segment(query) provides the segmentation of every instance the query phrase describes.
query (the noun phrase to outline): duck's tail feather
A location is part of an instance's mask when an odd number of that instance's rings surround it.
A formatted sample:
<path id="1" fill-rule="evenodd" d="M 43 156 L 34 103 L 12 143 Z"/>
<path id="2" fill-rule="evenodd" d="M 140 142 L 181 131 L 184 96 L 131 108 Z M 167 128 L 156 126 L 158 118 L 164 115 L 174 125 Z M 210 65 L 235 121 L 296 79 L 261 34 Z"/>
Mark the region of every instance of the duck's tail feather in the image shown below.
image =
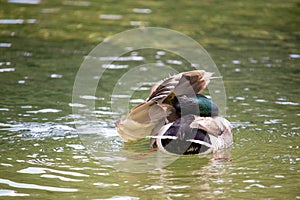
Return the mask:
<path id="1" fill-rule="evenodd" d="M 191 128 L 197 128 L 205 131 L 208 133 L 217 137 L 224 134 L 225 135 L 230 135 L 231 137 L 231 129 L 232 129 L 229 121 L 224 118 L 219 116 L 215 117 L 205 117 L 195 116 L 195 119 L 190 125 Z"/>

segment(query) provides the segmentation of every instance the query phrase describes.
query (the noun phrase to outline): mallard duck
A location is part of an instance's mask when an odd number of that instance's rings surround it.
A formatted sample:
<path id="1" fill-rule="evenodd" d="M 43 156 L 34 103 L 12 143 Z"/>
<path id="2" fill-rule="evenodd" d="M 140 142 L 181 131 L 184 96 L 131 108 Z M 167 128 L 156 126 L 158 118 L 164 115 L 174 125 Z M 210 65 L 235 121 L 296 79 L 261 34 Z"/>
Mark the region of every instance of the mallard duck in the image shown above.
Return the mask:
<path id="1" fill-rule="evenodd" d="M 212 73 L 201 70 L 184 72 L 170 77 L 153 85 L 150 91 L 150 95 L 145 102 L 131 109 L 127 115 L 120 118 L 116 123 L 117 131 L 125 142 L 135 141 L 146 137 L 150 138 L 150 146 L 155 149 L 158 149 L 164 152 L 179 154 L 193 154 L 204 153 L 218 150 L 230 146 L 232 142 L 231 124 L 225 118 L 220 117 L 217 105 L 205 96 L 199 93 L 204 90 L 212 77 Z"/>

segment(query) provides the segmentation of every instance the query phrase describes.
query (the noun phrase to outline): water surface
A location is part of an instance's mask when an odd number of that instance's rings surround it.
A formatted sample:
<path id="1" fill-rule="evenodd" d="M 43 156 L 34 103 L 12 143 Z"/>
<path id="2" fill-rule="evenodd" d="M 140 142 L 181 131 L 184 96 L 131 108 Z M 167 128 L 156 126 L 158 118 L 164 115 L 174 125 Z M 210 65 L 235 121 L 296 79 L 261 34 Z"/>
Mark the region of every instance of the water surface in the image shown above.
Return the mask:
<path id="1" fill-rule="evenodd" d="M 300 199 L 299 168 L 300 123 L 299 94 L 300 76 L 299 21 L 300 5 L 298 1 L 290 0 L 282 2 L 274 1 L 186 1 L 182 2 L 164 1 L 149 1 L 145 2 L 115 1 L 42 1 L 1 1 L 0 17 L 0 199 L 189 199 Z M 86 121 L 82 116 L 72 114 L 72 107 L 85 108 L 85 104 L 75 104 L 72 100 L 72 90 L 76 74 L 83 60 L 94 47 L 106 38 L 125 30 L 145 26 L 155 26 L 173 29 L 188 35 L 205 47 L 217 65 L 223 78 L 227 96 L 227 106 L 226 117 L 233 123 L 234 143 L 230 153 L 231 161 L 221 161 L 212 159 L 212 155 L 204 156 L 182 156 L 167 166 L 150 170 L 142 173 L 134 173 L 135 169 L 131 166 L 115 165 L 122 162 L 125 158 L 116 156 L 111 152 L 127 151 L 134 155 L 150 151 L 146 140 L 138 144 L 124 145 L 114 129 L 114 122 L 120 115 L 111 109 L 111 98 L 128 98 L 120 95 L 111 96 L 111 90 L 120 76 L 135 66 L 150 63 L 171 67 L 179 71 L 191 70 L 190 65 L 184 60 L 161 50 L 145 50 L 128 53 L 109 66 L 101 66 L 106 70 L 95 96 L 81 96 L 82 99 L 96 102 L 96 121 Z M 90 127 L 101 131 L 93 136 L 99 152 L 92 152 L 77 134 L 74 119 Z M 153 80 L 145 80 L 140 87 L 128 89 L 135 91 L 130 101 L 131 106 L 137 105 L 146 97 Z M 143 166 L 143 157 L 138 157 L 135 164 L 137 169 Z M 108 57 L 101 59 L 113 59 Z"/>

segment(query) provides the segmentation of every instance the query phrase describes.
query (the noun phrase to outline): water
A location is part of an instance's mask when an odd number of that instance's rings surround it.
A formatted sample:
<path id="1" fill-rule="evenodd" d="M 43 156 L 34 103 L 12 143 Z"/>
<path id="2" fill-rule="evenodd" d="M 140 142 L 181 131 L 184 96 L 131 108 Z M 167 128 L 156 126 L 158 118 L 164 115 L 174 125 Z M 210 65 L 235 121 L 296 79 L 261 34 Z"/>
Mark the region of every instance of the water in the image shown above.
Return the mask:
<path id="1" fill-rule="evenodd" d="M 148 2 L 112 1 L 23 1 L 3 1 L 0 10 L 0 144 L 0 199 L 187 199 L 300 199 L 300 156 L 299 90 L 300 78 L 299 19 L 300 3 L 293 0 L 283 2 L 271 1 L 218 1 Z M 187 156 L 177 157 L 168 165 L 149 170 L 139 173 L 133 172 L 144 169 L 149 150 L 147 140 L 137 144 L 124 145 L 115 130 L 114 123 L 121 113 L 111 109 L 112 100 L 130 98 L 125 94 L 111 94 L 112 88 L 121 75 L 134 66 L 142 65 L 150 62 L 162 67 L 168 65 L 179 71 L 189 70 L 186 61 L 162 50 L 144 50 L 131 52 L 119 58 L 113 64 L 101 66 L 106 72 L 98 86 L 95 96 L 85 95 L 79 97 L 85 101 L 95 101 L 96 111 L 89 122 L 81 114 L 72 113 L 73 108 L 84 109 L 88 105 L 72 102 L 72 90 L 77 71 L 83 60 L 95 46 L 106 38 L 125 30 L 145 26 L 155 26 L 173 29 L 188 35 L 202 44 L 210 54 L 217 65 L 223 78 L 227 96 L 227 105 L 226 116 L 233 124 L 234 144 L 229 154 L 231 161 L 212 159 L 212 155 L 204 156 Z M 139 104 L 148 94 L 148 90 L 156 77 L 128 89 L 134 92 L 130 100 L 131 106 Z M 74 120 L 96 132 L 85 139 L 78 136 Z M 114 57 L 101 57 L 102 61 L 110 61 Z M 127 152 L 128 156 L 120 157 L 118 152 Z M 151 69 L 141 66 L 141 73 Z M 91 78 L 98 79 L 98 73 Z M 165 160 L 173 159 L 165 156 Z"/>

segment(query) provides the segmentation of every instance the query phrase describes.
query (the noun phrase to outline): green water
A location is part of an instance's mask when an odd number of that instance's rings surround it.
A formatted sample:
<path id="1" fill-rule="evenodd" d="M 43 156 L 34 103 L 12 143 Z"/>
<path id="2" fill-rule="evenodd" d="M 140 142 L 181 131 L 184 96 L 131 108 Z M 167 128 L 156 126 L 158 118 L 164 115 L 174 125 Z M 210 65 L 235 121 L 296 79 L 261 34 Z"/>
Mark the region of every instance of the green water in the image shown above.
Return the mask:
<path id="1" fill-rule="evenodd" d="M 295 0 L 281 1 L 270 0 L 266 1 L 208 1 L 95 1 L 37 1 L 37 4 L 13 3 L 9 1 L 0 0 L 0 179 L 0 199 L 257 199 L 300 199 L 300 146 L 299 100 L 300 70 L 300 26 L 300 2 Z M 138 173 L 135 171 L 144 167 L 143 156 L 133 159 L 131 167 L 115 165 L 123 159 L 114 155 L 123 150 L 136 154 L 150 151 L 146 140 L 136 144 L 124 145 L 115 130 L 114 123 L 121 113 L 112 112 L 110 95 L 112 86 L 130 67 L 158 61 L 165 63 L 178 60 L 177 56 L 169 54 L 156 58 L 157 51 L 145 50 L 134 53 L 146 59 L 142 61 L 118 61 L 119 65 L 128 65 L 128 68 L 107 70 L 100 83 L 96 95 L 96 121 L 84 121 L 82 116 L 72 114 L 72 92 L 76 74 L 85 57 L 94 47 L 105 39 L 125 30 L 146 26 L 167 28 L 181 32 L 196 40 L 208 51 L 222 75 L 227 96 L 226 118 L 233 124 L 234 144 L 230 153 L 231 161 L 212 160 L 212 155 L 204 156 L 183 156 L 166 166 Z M 96 126 L 105 133 L 96 135 L 90 139 L 97 143 L 98 152 L 91 152 L 91 148 L 82 143 L 82 137 L 78 136 L 73 117 L 91 126 Z M 149 84 L 134 93 L 131 104 L 135 105 L 148 95 Z M 185 61 L 168 64 L 178 71 L 190 70 Z M 82 97 L 89 100 L 94 97 Z"/>

